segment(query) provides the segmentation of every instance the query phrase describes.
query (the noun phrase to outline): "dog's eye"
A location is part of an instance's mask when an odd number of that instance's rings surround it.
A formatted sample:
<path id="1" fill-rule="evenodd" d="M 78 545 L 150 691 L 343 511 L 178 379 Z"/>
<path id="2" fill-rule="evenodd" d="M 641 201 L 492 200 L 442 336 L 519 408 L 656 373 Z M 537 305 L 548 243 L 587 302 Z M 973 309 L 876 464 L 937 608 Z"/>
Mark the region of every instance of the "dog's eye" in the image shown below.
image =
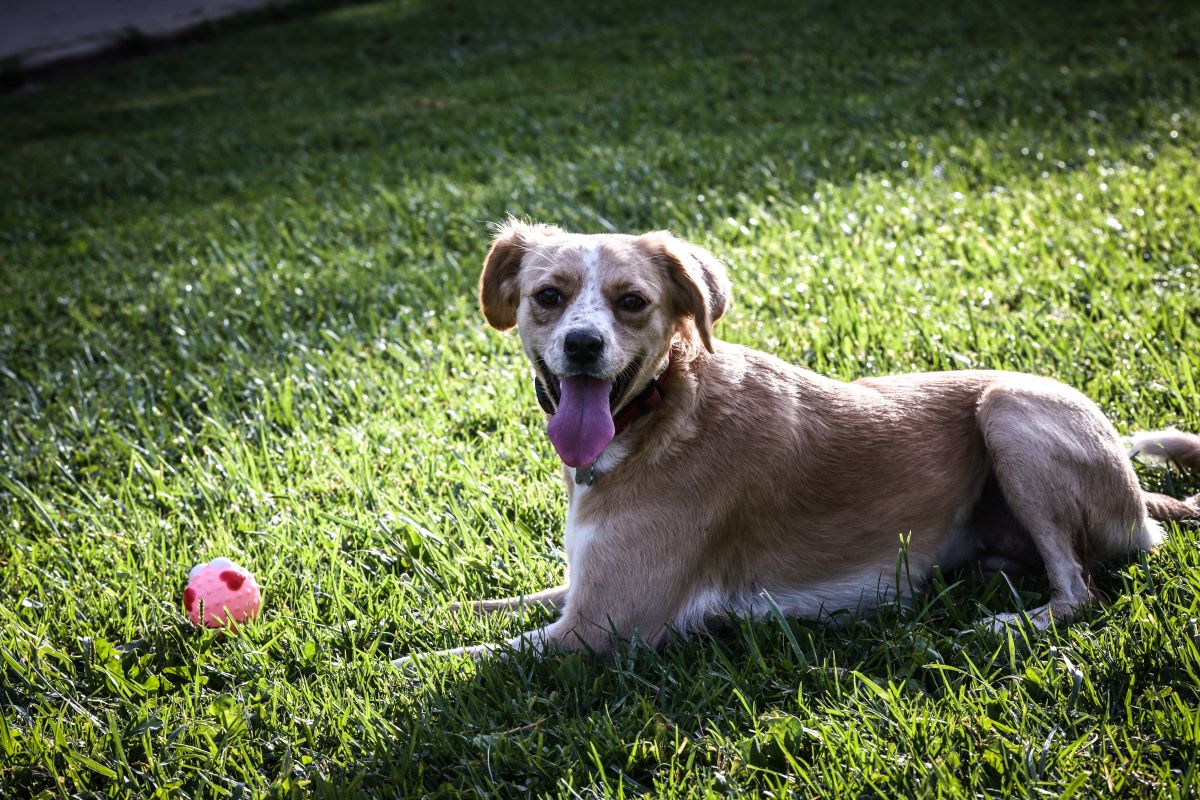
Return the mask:
<path id="1" fill-rule="evenodd" d="M 556 289 L 548 287 L 537 292 L 536 298 L 542 305 L 550 307 L 558 305 L 562 299 L 561 293 Z"/>
<path id="2" fill-rule="evenodd" d="M 641 297 L 635 294 L 627 294 L 620 299 L 619 304 L 622 310 L 634 312 L 639 311 L 647 306 L 648 301 Z"/>

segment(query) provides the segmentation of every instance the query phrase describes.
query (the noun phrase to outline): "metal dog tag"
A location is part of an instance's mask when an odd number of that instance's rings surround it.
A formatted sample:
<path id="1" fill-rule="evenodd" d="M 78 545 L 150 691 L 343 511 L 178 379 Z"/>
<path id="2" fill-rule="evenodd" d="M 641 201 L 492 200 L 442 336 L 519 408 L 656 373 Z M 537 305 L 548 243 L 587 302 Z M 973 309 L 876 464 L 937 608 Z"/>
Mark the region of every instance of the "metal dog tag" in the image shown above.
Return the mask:
<path id="1" fill-rule="evenodd" d="M 590 486 L 593 482 L 594 478 L 594 464 L 585 467 L 576 469 L 575 476 L 575 483 L 578 485 L 586 485 Z"/>

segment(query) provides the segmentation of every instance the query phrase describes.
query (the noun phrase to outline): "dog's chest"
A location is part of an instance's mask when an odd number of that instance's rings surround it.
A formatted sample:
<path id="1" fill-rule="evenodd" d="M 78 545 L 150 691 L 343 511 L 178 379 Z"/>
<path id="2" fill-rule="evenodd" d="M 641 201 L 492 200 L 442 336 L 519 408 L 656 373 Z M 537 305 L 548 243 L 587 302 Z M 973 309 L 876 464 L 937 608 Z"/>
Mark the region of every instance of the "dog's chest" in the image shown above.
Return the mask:
<path id="1" fill-rule="evenodd" d="M 592 465 L 594 480 L 600 482 L 597 487 L 588 482 L 576 482 L 576 469 L 566 469 L 566 479 L 571 484 L 570 503 L 566 508 L 566 522 L 564 534 L 564 544 L 566 548 L 566 567 L 571 578 L 575 578 L 581 561 L 587 558 L 588 545 L 594 538 L 599 528 L 599 505 L 609 498 L 594 497 L 595 493 L 604 491 L 604 481 L 611 478 L 614 470 L 619 470 L 626 455 L 625 445 L 614 440 Z"/>
<path id="2" fill-rule="evenodd" d="M 567 511 L 564 532 L 564 543 L 566 552 L 568 573 L 571 583 L 575 583 L 581 563 L 585 557 L 586 551 L 595 535 L 598 526 L 581 511 L 587 497 L 593 490 L 586 483 L 574 486 Z"/>

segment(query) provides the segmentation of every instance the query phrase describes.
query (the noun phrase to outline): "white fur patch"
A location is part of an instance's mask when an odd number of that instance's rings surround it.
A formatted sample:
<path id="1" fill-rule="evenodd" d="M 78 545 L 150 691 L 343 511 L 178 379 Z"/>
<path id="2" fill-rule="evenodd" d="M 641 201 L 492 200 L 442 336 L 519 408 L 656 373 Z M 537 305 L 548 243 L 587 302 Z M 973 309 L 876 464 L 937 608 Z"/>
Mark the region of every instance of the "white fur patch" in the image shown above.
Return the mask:
<path id="1" fill-rule="evenodd" d="M 568 478 L 573 484 L 572 496 L 567 511 L 564 529 L 564 543 L 567 556 L 567 564 L 569 583 L 574 582 L 588 546 L 596 534 L 596 525 L 579 522 L 579 508 L 591 489 L 589 484 L 575 484 L 576 469 L 567 467 Z M 597 480 L 604 480 L 604 473 L 616 468 L 627 454 L 627 446 L 623 443 L 616 441 L 610 443 L 597 459 L 593 466 Z"/>
<path id="2" fill-rule="evenodd" d="M 826 619 L 835 612 L 847 610 L 855 612 L 868 611 L 895 598 L 895 566 L 885 571 L 866 568 L 834 580 L 825 581 L 808 586 L 774 591 L 767 590 L 759 592 L 753 599 L 748 613 L 755 618 L 767 618 L 775 615 L 777 608 L 784 616 L 818 620 Z"/>
<path id="3" fill-rule="evenodd" d="M 594 462 L 593 469 L 598 476 L 613 470 L 624 460 L 628 452 L 627 443 L 614 439 Z"/>
<path id="4" fill-rule="evenodd" d="M 599 249 L 597 245 L 591 245 L 584 248 L 582 255 L 583 266 L 593 273 L 598 267 L 599 261 Z"/>
<path id="5" fill-rule="evenodd" d="M 599 247 L 593 244 L 582 251 L 583 273 L 583 282 L 577 296 L 573 298 L 567 311 L 557 325 L 560 342 L 571 331 L 582 329 L 593 331 L 602 337 L 607 345 L 611 345 L 615 340 L 614 320 L 613 313 L 603 292 L 602 275 L 599 266 Z"/>
<path id="6" fill-rule="evenodd" d="M 1160 523 L 1147 516 L 1132 528 L 1114 521 L 1109 521 L 1092 530 L 1091 543 L 1094 549 L 1093 556 L 1105 560 L 1119 558 L 1135 552 L 1152 550 L 1162 544 L 1166 538 L 1165 530 Z"/>
<path id="7" fill-rule="evenodd" d="M 1140 541 L 1136 542 L 1139 548 L 1147 550 L 1155 548 L 1162 544 L 1166 538 L 1165 530 L 1160 523 L 1147 517 L 1143 522 L 1140 533 Z"/>
<path id="8" fill-rule="evenodd" d="M 784 616 L 816 620 L 827 620 L 836 612 L 846 610 L 854 612 L 868 611 L 897 598 L 895 583 L 896 573 L 894 567 L 887 570 L 865 568 L 837 579 L 812 583 L 806 586 L 769 589 L 761 588 L 727 592 L 708 586 L 698 588 L 681 607 L 672 622 L 672 627 L 681 632 L 703 629 L 707 619 L 730 615 L 758 619 L 772 618 L 778 612 Z M 907 587 L 902 587 L 900 597 L 909 596 Z"/>
<path id="9" fill-rule="evenodd" d="M 583 499 L 591 489 L 587 484 L 575 484 L 571 501 L 568 506 L 564 530 L 564 542 L 567 558 L 568 584 L 575 584 L 583 555 L 596 532 L 596 527 L 591 524 L 581 523 L 578 519 L 578 509 Z M 574 469 L 570 469 L 571 480 L 574 480 Z"/>
<path id="10" fill-rule="evenodd" d="M 701 630 L 705 627 L 706 619 L 732 610 L 729 596 L 710 587 L 696 589 L 678 611 L 671 626 L 680 632 L 684 632 Z"/>

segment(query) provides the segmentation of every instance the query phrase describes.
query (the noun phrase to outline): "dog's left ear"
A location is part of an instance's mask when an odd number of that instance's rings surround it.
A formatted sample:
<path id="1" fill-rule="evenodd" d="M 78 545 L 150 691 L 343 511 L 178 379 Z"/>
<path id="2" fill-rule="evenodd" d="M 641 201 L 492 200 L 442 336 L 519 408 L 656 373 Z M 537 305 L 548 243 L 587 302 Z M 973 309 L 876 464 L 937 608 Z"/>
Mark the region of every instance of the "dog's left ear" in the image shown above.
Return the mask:
<path id="1" fill-rule="evenodd" d="M 730 299 L 731 286 L 725 266 L 715 257 L 704 249 L 683 241 L 666 231 L 656 231 L 639 236 L 637 241 L 664 270 L 670 279 L 677 303 L 682 312 L 692 318 L 701 340 L 707 350 L 712 353 L 712 328 L 725 313 Z"/>

